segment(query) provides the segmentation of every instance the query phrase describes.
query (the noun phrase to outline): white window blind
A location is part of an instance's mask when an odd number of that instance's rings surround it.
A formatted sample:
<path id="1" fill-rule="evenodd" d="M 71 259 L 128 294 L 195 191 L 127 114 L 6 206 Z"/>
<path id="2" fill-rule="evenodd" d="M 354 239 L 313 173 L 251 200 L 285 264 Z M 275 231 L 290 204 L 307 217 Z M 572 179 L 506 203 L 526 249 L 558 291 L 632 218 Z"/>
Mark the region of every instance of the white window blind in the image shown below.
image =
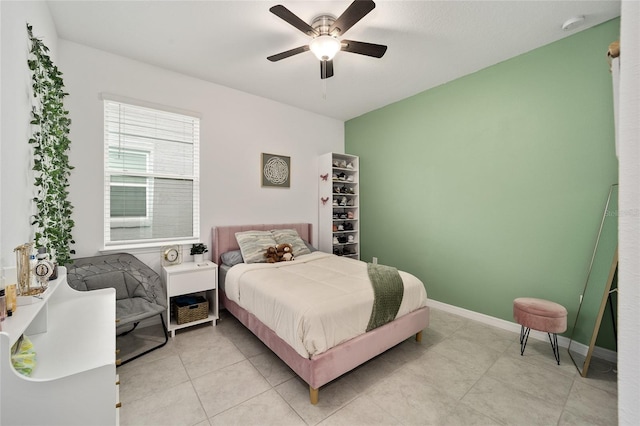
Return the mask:
<path id="1" fill-rule="evenodd" d="M 104 203 L 105 207 L 104 224 L 105 246 L 140 244 L 177 240 L 198 239 L 199 235 L 199 118 L 192 116 L 124 103 L 106 99 L 104 103 L 104 125 L 105 133 L 104 150 L 105 172 Z"/>

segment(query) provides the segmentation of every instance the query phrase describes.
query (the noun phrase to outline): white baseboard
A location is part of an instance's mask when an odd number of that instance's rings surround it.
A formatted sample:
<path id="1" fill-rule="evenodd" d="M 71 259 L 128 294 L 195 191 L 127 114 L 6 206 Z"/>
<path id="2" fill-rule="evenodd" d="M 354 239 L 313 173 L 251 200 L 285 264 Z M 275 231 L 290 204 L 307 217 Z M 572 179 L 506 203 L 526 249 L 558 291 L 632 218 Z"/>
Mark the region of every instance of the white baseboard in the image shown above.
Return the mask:
<path id="1" fill-rule="evenodd" d="M 504 320 L 473 311 L 451 305 L 428 298 L 427 304 L 428 306 L 466 318 L 509 331 L 520 333 L 521 325 L 514 322 Z M 617 363 L 617 352 L 596 346 L 593 352 L 593 356 L 613 363 Z M 572 350 L 585 357 L 588 351 L 588 346 L 574 341 L 572 344 Z M 548 341 L 547 333 L 531 330 L 530 337 L 539 340 Z M 566 348 L 569 346 L 570 339 L 563 336 L 558 336 L 558 346 Z"/>

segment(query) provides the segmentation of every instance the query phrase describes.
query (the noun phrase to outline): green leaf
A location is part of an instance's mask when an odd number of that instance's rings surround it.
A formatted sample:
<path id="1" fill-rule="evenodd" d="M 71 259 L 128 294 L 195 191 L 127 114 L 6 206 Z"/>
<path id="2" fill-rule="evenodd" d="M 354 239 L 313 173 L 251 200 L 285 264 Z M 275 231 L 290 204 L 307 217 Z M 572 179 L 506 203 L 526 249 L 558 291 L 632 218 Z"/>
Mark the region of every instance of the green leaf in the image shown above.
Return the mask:
<path id="1" fill-rule="evenodd" d="M 40 39 L 33 37 L 31 25 L 27 23 L 27 32 L 31 43 L 27 60 L 27 64 L 31 74 L 33 96 L 34 100 L 31 115 L 32 136 L 28 141 L 33 147 L 33 158 L 34 182 L 37 196 L 33 198 L 37 213 L 33 217 L 32 225 L 36 228 L 34 233 L 37 245 L 46 247 L 52 253 L 56 253 L 58 264 L 63 265 L 69 262 L 70 258 L 69 244 L 75 244 L 71 234 L 75 224 L 71 218 L 73 207 L 68 200 L 68 176 L 73 168 L 69 163 L 67 152 L 70 148 L 69 129 L 71 121 L 68 117 L 69 112 L 64 108 L 64 97 L 69 95 L 64 90 L 63 74 L 48 56 L 49 49 Z"/>

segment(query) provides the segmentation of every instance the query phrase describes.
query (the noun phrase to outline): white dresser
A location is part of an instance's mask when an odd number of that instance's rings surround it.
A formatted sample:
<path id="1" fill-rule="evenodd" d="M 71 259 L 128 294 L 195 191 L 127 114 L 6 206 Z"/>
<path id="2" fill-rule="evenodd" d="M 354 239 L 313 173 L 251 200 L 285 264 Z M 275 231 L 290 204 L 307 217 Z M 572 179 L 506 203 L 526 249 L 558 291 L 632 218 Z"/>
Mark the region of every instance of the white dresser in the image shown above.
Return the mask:
<path id="1" fill-rule="evenodd" d="M 118 420 L 118 387 L 116 383 L 115 300 L 115 289 L 107 289 L 83 292 L 71 289 L 66 282 L 66 268 L 58 268 L 59 278 L 49 283 L 49 287 L 42 300 L 28 305 L 18 306 L 14 315 L 4 320 L 0 334 L 0 426 L 27 424 L 66 425 L 116 425 Z M 14 369 L 11 362 L 11 347 L 23 333 L 32 341 L 37 355 L 37 362 L 31 377 L 23 376 Z"/>

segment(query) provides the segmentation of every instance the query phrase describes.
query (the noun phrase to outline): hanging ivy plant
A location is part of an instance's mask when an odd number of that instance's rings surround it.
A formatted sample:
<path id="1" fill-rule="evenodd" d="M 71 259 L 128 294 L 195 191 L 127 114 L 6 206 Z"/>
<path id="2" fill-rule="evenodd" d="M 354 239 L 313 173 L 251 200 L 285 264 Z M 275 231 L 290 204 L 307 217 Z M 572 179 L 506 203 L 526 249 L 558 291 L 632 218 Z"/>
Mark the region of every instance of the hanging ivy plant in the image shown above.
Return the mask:
<path id="1" fill-rule="evenodd" d="M 28 141 L 33 147 L 34 162 L 33 167 L 35 179 L 36 195 L 33 199 L 36 209 L 32 223 L 35 227 L 35 247 L 44 247 L 58 265 L 64 265 L 70 262 L 70 256 L 76 252 L 70 249 L 70 244 L 76 243 L 71 236 L 74 222 L 71 218 L 73 208 L 68 199 L 69 176 L 73 168 L 70 164 L 67 153 L 70 147 L 69 128 L 71 121 L 63 104 L 64 97 L 68 95 L 65 91 L 61 73 L 48 55 L 49 49 L 41 40 L 33 36 L 31 25 L 27 24 L 27 30 L 30 43 L 30 54 L 28 60 L 28 66 L 32 73 L 33 104 L 31 114 L 32 136 Z"/>

